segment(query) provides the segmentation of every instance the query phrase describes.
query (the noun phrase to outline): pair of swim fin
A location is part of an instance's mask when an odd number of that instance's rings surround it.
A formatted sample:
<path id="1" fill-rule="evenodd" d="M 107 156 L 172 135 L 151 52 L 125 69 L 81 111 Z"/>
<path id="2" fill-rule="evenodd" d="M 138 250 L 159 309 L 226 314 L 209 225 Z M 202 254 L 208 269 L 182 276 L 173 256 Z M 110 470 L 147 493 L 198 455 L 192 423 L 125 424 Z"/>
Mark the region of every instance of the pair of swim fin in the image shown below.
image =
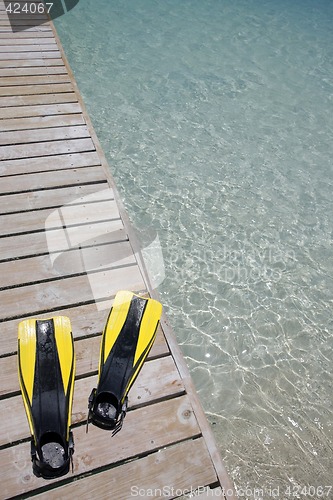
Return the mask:
<path id="1" fill-rule="evenodd" d="M 18 346 L 18 368 L 21 391 L 31 433 L 31 457 L 35 475 L 46 479 L 58 477 L 68 473 L 74 451 L 74 441 L 70 430 L 75 370 L 75 356 L 70 321 L 67 317 L 59 316 L 49 319 L 29 319 L 19 323 Z M 127 410 L 128 393 L 142 366 L 154 341 L 162 310 L 161 304 L 153 299 L 144 298 L 127 291 L 119 291 L 116 296 L 102 335 L 97 388 L 93 389 L 88 401 L 88 420 L 99 427 L 112 430 L 112 436 L 120 430 Z"/>

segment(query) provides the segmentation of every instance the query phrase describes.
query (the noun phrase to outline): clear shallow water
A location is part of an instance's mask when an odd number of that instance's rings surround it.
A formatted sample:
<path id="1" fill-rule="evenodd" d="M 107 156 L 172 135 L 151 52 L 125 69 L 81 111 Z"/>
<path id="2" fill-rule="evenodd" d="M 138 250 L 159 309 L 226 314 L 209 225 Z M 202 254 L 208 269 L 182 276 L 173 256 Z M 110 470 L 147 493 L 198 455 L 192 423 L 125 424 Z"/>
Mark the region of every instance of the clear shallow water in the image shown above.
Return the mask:
<path id="1" fill-rule="evenodd" d="M 280 498 L 289 498 L 287 487 L 333 485 L 332 370 L 333 291 L 332 220 L 333 161 L 332 156 L 333 116 L 333 5 L 331 1 L 256 1 L 143 0 L 139 1 L 81 0 L 79 6 L 55 23 L 89 112 L 132 221 L 139 230 L 154 229 L 161 238 L 167 277 L 159 288 L 230 474 L 238 488 L 263 488 L 264 498 L 271 498 L 270 488 L 279 488 Z M 311 498 L 311 492 L 306 490 L 299 498 Z"/>

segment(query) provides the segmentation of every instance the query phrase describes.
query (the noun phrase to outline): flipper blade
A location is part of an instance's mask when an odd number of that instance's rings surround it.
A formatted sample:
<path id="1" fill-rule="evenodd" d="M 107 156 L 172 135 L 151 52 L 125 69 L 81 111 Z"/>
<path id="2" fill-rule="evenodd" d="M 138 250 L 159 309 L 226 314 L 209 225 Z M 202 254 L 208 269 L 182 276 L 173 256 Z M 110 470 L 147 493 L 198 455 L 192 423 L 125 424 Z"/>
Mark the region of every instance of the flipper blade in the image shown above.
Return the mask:
<path id="1" fill-rule="evenodd" d="M 23 321 L 19 324 L 18 335 L 18 365 L 19 381 L 23 399 L 31 434 L 34 435 L 34 429 L 31 410 L 33 395 L 36 355 L 36 339 L 35 320 L 31 319 Z"/>

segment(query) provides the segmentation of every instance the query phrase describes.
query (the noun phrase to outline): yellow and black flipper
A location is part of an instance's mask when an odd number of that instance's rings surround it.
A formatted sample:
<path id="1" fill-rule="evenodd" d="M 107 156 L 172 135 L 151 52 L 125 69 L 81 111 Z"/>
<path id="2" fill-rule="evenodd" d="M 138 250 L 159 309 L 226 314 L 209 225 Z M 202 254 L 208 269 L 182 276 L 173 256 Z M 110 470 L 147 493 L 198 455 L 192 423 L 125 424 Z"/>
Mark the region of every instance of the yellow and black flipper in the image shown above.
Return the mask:
<path id="1" fill-rule="evenodd" d="M 24 404 L 31 432 L 31 457 L 33 464 L 33 471 L 36 476 L 49 479 L 65 475 L 69 470 L 74 450 L 73 436 L 70 430 L 74 380 L 75 374 L 75 361 L 73 340 L 70 321 L 67 317 L 59 316 L 49 319 L 30 319 L 20 322 L 18 332 L 18 368 L 20 385 Z"/>
<path id="2" fill-rule="evenodd" d="M 102 428 L 113 430 L 113 435 L 120 430 L 127 410 L 127 395 L 144 362 L 155 339 L 157 327 L 162 313 L 162 305 L 156 300 L 142 297 L 128 291 L 119 291 L 116 296 L 104 330 L 101 342 L 98 382 L 97 388 L 93 390 L 89 398 L 88 406 L 89 411 L 87 420 Z"/>

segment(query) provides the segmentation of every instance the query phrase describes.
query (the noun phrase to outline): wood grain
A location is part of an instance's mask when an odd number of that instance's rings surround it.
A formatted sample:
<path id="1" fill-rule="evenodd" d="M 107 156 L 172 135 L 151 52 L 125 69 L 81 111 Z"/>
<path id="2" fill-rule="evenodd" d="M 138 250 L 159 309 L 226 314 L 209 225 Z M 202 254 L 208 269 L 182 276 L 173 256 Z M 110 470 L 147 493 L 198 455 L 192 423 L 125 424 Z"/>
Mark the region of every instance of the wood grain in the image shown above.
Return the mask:
<path id="1" fill-rule="evenodd" d="M 32 285 L 28 285 L 0 291 L 0 301 L 1 305 L 0 316 L 0 322 L 6 320 L 28 315 L 34 315 L 47 311 L 96 301 L 105 300 L 115 295 L 117 291 L 122 289 L 135 291 L 139 292 L 145 290 L 145 285 L 139 267 L 136 265 L 127 267 L 101 271 L 89 274 L 66 278 L 48 283 L 44 283 Z"/>
<path id="2" fill-rule="evenodd" d="M 64 169 L 87 167 L 88 166 L 96 166 L 101 164 L 100 159 L 95 150 L 90 152 L 78 151 L 73 153 L 57 155 L 47 155 L 47 162 L 44 157 L 37 157 L 20 159 L 8 160 L 1 162 L 0 160 L 0 176 L 15 175 L 31 172 L 60 171 Z"/>
<path id="3" fill-rule="evenodd" d="M 79 153 L 87 151 L 95 151 L 94 145 L 90 137 L 82 139 L 62 140 L 53 141 L 37 142 L 28 145 L 24 144 L 0 146 L 0 157 L 3 160 L 7 160 L 45 156 L 44 162 L 47 162 L 47 155 L 58 155 L 74 153 Z"/>
<path id="4" fill-rule="evenodd" d="M 37 499 L 58 499 L 60 495 L 63 500 L 71 500 L 76 495 L 82 500 L 89 500 L 93 498 L 108 498 L 112 489 L 112 496 L 118 500 L 127 500 L 133 497 L 143 498 L 166 499 L 174 498 L 178 491 L 187 496 L 181 498 L 189 498 L 191 493 L 195 499 L 202 498 L 196 493 L 217 481 L 216 474 L 203 439 L 199 438 L 195 440 L 185 441 L 158 451 L 140 459 L 125 463 L 116 468 L 109 469 L 97 474 L 71 482 L 56 489 L 37 495 Z M 221 489 L 209 498 L 224 498 Z"/>

